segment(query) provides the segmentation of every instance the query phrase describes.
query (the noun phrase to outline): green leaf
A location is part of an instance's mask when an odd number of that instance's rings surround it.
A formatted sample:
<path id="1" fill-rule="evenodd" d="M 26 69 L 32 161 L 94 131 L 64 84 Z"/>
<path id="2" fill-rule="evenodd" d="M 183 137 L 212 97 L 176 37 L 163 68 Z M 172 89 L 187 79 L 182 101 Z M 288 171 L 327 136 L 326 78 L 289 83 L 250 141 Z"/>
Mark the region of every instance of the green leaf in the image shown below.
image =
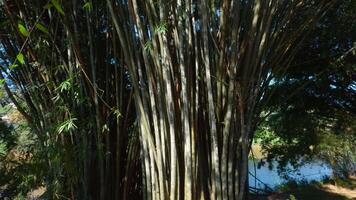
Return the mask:
<path id="1" fill-rule="evenodd" d="M 165 34 L 167 31 L 167 23 L 165 22 L 161 22 L 160 24 L 155 27 L 154 28 L 154 33 L 157 34 Z"/>
<path id="2" fill-rule="evenodd" d="M 22 64 L 25 64 L 25 58 L 23 54 L 21 53 L 19 53 L 16 57 L 18 61 Z"/>
<path id="3" fill-rule="evenodd" d="M 56 88 L 60 90 L 60 92 L 67 91 L 71 89 L 71 84 L 70 79 L 68 79 L 64 81 L 58 86 L 60 87 Z"/>
<path id="4" fill-rule="evenodd" d="M 5 83 L 5 79 L 0 79 L 0 86 L 4 85 Z"/>
<path id="5" fill-rule="evenodd" d="M 4 143 L 1 139 L 0 141 L 0 156 L 3 157 L 1 156 L 6 156 L 6 155 L 8 151 L 7 147 L 6 146 L 5 141 Z"/>
<path id="6" fill-rule="evenodd" d="M 65 15 L 64 11 L 62 7 L 58 1 L 56 0 L 51 0 L 51 1 L 53 5 L 60 14 Z"/>
<path id="7" fill-rule="evenodd" d="M 35 25 L 37 29 L 47 34 L 49 34 L 49 32 L 47 28 L 43 25 L 39 23 L 35 23 L 37 24 Z"/>
<path id="8" fill-rule="evenodd" d="M 148 40 L 144 45 L 144 50 L 148 51 L 152 50 L 152 45 L 153 47 L 152 41 Z"/>
<path id="9" fill-rule="evenodd" d="M 292 194 L 291 193 L 289 199 L 292 200 L 297 200 L 295 196 Z"/>
<path id="10" fill-rule="evenodd" d="M 83 9 L 84 9 L 89 12 L 92 11 L 93 7 L 92 2 L 88 2 L 83 5 Z"/>
<path id="11" fill-rule="evenodd" d="M 18 27 L 19 31 L 23 36 L 27 37 L 29 34 L 28 30 L 26 28 L 23 24 L 19 23 L 18 22 Z"/>
<path id="12" fill-rule="evenodd" d="M 18 67 L 18 65 L 17 64 L 13 64 L 9 66 L 10 70 L 12 70 Z"/>
<path id="13" fill-rule="evenodd" d="M 66 121 L 65 121 L 61 124 L 59 126 L 57 130 L 58 132 L 58 134 L 60 134 L 64 132 L 69 132 L 74 130 L 78 128 L 77 127 L 74 122 L 74 121 L 78 120 L 75 118 L 71 118 L 69 119 Z"/>

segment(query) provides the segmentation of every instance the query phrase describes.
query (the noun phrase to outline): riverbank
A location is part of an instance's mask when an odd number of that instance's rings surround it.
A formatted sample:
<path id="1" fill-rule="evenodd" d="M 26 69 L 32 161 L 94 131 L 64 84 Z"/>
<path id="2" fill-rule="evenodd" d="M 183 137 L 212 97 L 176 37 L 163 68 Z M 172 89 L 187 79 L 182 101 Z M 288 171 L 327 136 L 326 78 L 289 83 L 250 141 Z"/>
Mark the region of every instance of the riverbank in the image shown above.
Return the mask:
<path id="1" fill-rule="evenodd" d="M 314 163 L 315 167 L 309 163 L 299 169 L 296 174 L 302 175 L 300 177 L 289 174 L 294 181 L 284 182 L 282 181 L 275 169 L 269 169 L 268 167 L 264 166 L 257 170 L 257 178 L 261 179 L 268 186 L 274 190 L 273 194 L 266 196 L 251 196 L 251 200 L 320 200 L 356 200 L 356 177 L 349 177 L 348 179 L 344 180 L 339 179 L 335 180 L 326 177 L 331 177 L 331 171 L 326 170 L 327 166 L 322 167 L 322 163 Z M 253 144 L 251 153 L 249 155 L 251 163 L 255 163 L 264 158 L 263 150 L 259 144 Z M 250 181 L 252 184 L 254 179 L 251 177 Z M 309 174 L 315 175 L 310 178 Z M 257 188 L 263 189 L 262 188 L 257 185 Z M 320 164 L 320 169 L 317 168 Z M 278 166 L 278 163 L 274 164 Z"/>
<path id="2" fill-rule="evenodd" d="M 320 200 L 356 200 L 356 177 L 350 177 L 345 180 L 327 180 L 323 182 L 302 183 L 290 182 L 286 184 L 281 185 L 274 193 L 268 196 L 251 196 L 249 200 Z"/>

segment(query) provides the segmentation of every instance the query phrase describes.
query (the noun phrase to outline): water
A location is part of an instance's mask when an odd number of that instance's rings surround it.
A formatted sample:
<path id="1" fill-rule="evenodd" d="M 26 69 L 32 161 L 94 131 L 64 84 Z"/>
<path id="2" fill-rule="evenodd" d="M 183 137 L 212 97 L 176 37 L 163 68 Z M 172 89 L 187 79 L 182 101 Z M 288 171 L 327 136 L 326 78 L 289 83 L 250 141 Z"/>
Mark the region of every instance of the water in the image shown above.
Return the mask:
<path id="1" fill-rule="evenodd" d="M 253 160 L 249 160 L 249 170 L 253 175 L 249 174 L 249 186 L 254 187 L 261 189 L 265 189 L 267 184 L 268 187 L 273 189 L 282 184 L 288 180 L 278 174 L 276 166 L 278 166 L 277 162 L 272 163 L 274 167 L 270 170 L 267 163 L 259 168 L 258 169 L 256 160 L 256 177 L 260 180 L 255 183 L 254 172 L 254 164 Z M 288 176 L 293 179 L 297 181 L 301 181 L 301 180 L 309 182 L 312 181 L 319 181 L 326 177 L 330 177 L 332 175 L 332 171 L 330 167 L 329 167 L 324 163 L 320 161 L 316 161 L 304 164 L 299 168 L 295 170 L 291 165 L 287 165 L 287 169 L 291 169 L 291 172 L 288 172 Z"/>

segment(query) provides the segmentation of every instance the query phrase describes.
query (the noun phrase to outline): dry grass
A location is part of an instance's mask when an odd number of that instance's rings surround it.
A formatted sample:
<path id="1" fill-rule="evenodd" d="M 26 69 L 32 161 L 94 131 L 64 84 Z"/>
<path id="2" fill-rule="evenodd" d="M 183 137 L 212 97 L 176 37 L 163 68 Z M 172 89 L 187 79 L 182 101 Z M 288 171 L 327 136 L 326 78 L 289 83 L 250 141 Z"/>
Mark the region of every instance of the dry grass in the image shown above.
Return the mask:
<path id="1" fill-rule="evenodd" d="M 46 188 L 44 187 L 40 187 L 27 193 L 27 195 L 26 200 L 39 200 L 42 195 L 46 192 Z"/>

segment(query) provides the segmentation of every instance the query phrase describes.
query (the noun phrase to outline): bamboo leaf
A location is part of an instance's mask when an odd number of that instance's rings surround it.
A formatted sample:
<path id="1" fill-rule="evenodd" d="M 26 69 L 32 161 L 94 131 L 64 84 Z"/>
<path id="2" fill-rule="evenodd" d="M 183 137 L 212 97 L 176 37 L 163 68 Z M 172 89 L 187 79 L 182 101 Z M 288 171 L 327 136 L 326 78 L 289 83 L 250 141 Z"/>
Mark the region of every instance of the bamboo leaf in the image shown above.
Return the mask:
<path id="1" fill-rule="evenodd" d="M 56 88 L 60 90 L 60 92 L 61 92 L 70 90 L 72 86 L 71 85 L 70 79 L 68 79 L 64 81 L 58 86 L 60 87 Z"/>
<path id="2" fill-rule="evenodd" d="M 58 134 L 60 134 L 64 132 L 67 132 L 72 131 L 78 128 L 75 124 L 74 121 L 78 120 L 75 118 L 71 118 L 65 121 L 61 124 L 59 126 L 57 130 Z"/>
<path id="3" fill-rule="evenodd" d="M 43 25 L 39 23 L 35 23 L 37 24 L 35 25 L 37 29 L 43 32 L 44 33 L 49 34 L 49 32 L 47 28 Z"/>
<path id="4" fill-rule="evenodd" d="M 64 11 L 61 5 L 58 1 L 59 0 L 51 0 L 51 1 L 53 5 L 60 14 L 65 15 Z"/>
<path id="5" fill-rule="evenodd" d="M 167 31 L 167 24 L 166 22 L 162 22 L 154 28 L 154 33 L 157 34 L 165 34 Z"/>
<path id="6" fill-rule="evenodd" d="M 23 54 L 21 53 L 19 53 L 16 57 L 17 61 L 19 61 L 19 63 L 24 64 L 25 64 L 25 58 Z"/>
<path id="7" fill-rule="evenodd" d="M 26 37 L 30 34 L 29 33 L 25 26 L 23 24 L 19 23 L 18 24 L 18 29 L 21 34 Z"/>
<path id="8" fill-rule="evenodd" d="M 83 5 L 83 9 L 84 9 L 89 12 L 92 11 L 93 7 L 92 2 L 88 2 Z"/>
<path id="9" fill-rule="evenodd" d="M 17 64 L 13 64 L 9 66 L 10 70 L 12 70 L 18 67 L 18 65 Z"/>

